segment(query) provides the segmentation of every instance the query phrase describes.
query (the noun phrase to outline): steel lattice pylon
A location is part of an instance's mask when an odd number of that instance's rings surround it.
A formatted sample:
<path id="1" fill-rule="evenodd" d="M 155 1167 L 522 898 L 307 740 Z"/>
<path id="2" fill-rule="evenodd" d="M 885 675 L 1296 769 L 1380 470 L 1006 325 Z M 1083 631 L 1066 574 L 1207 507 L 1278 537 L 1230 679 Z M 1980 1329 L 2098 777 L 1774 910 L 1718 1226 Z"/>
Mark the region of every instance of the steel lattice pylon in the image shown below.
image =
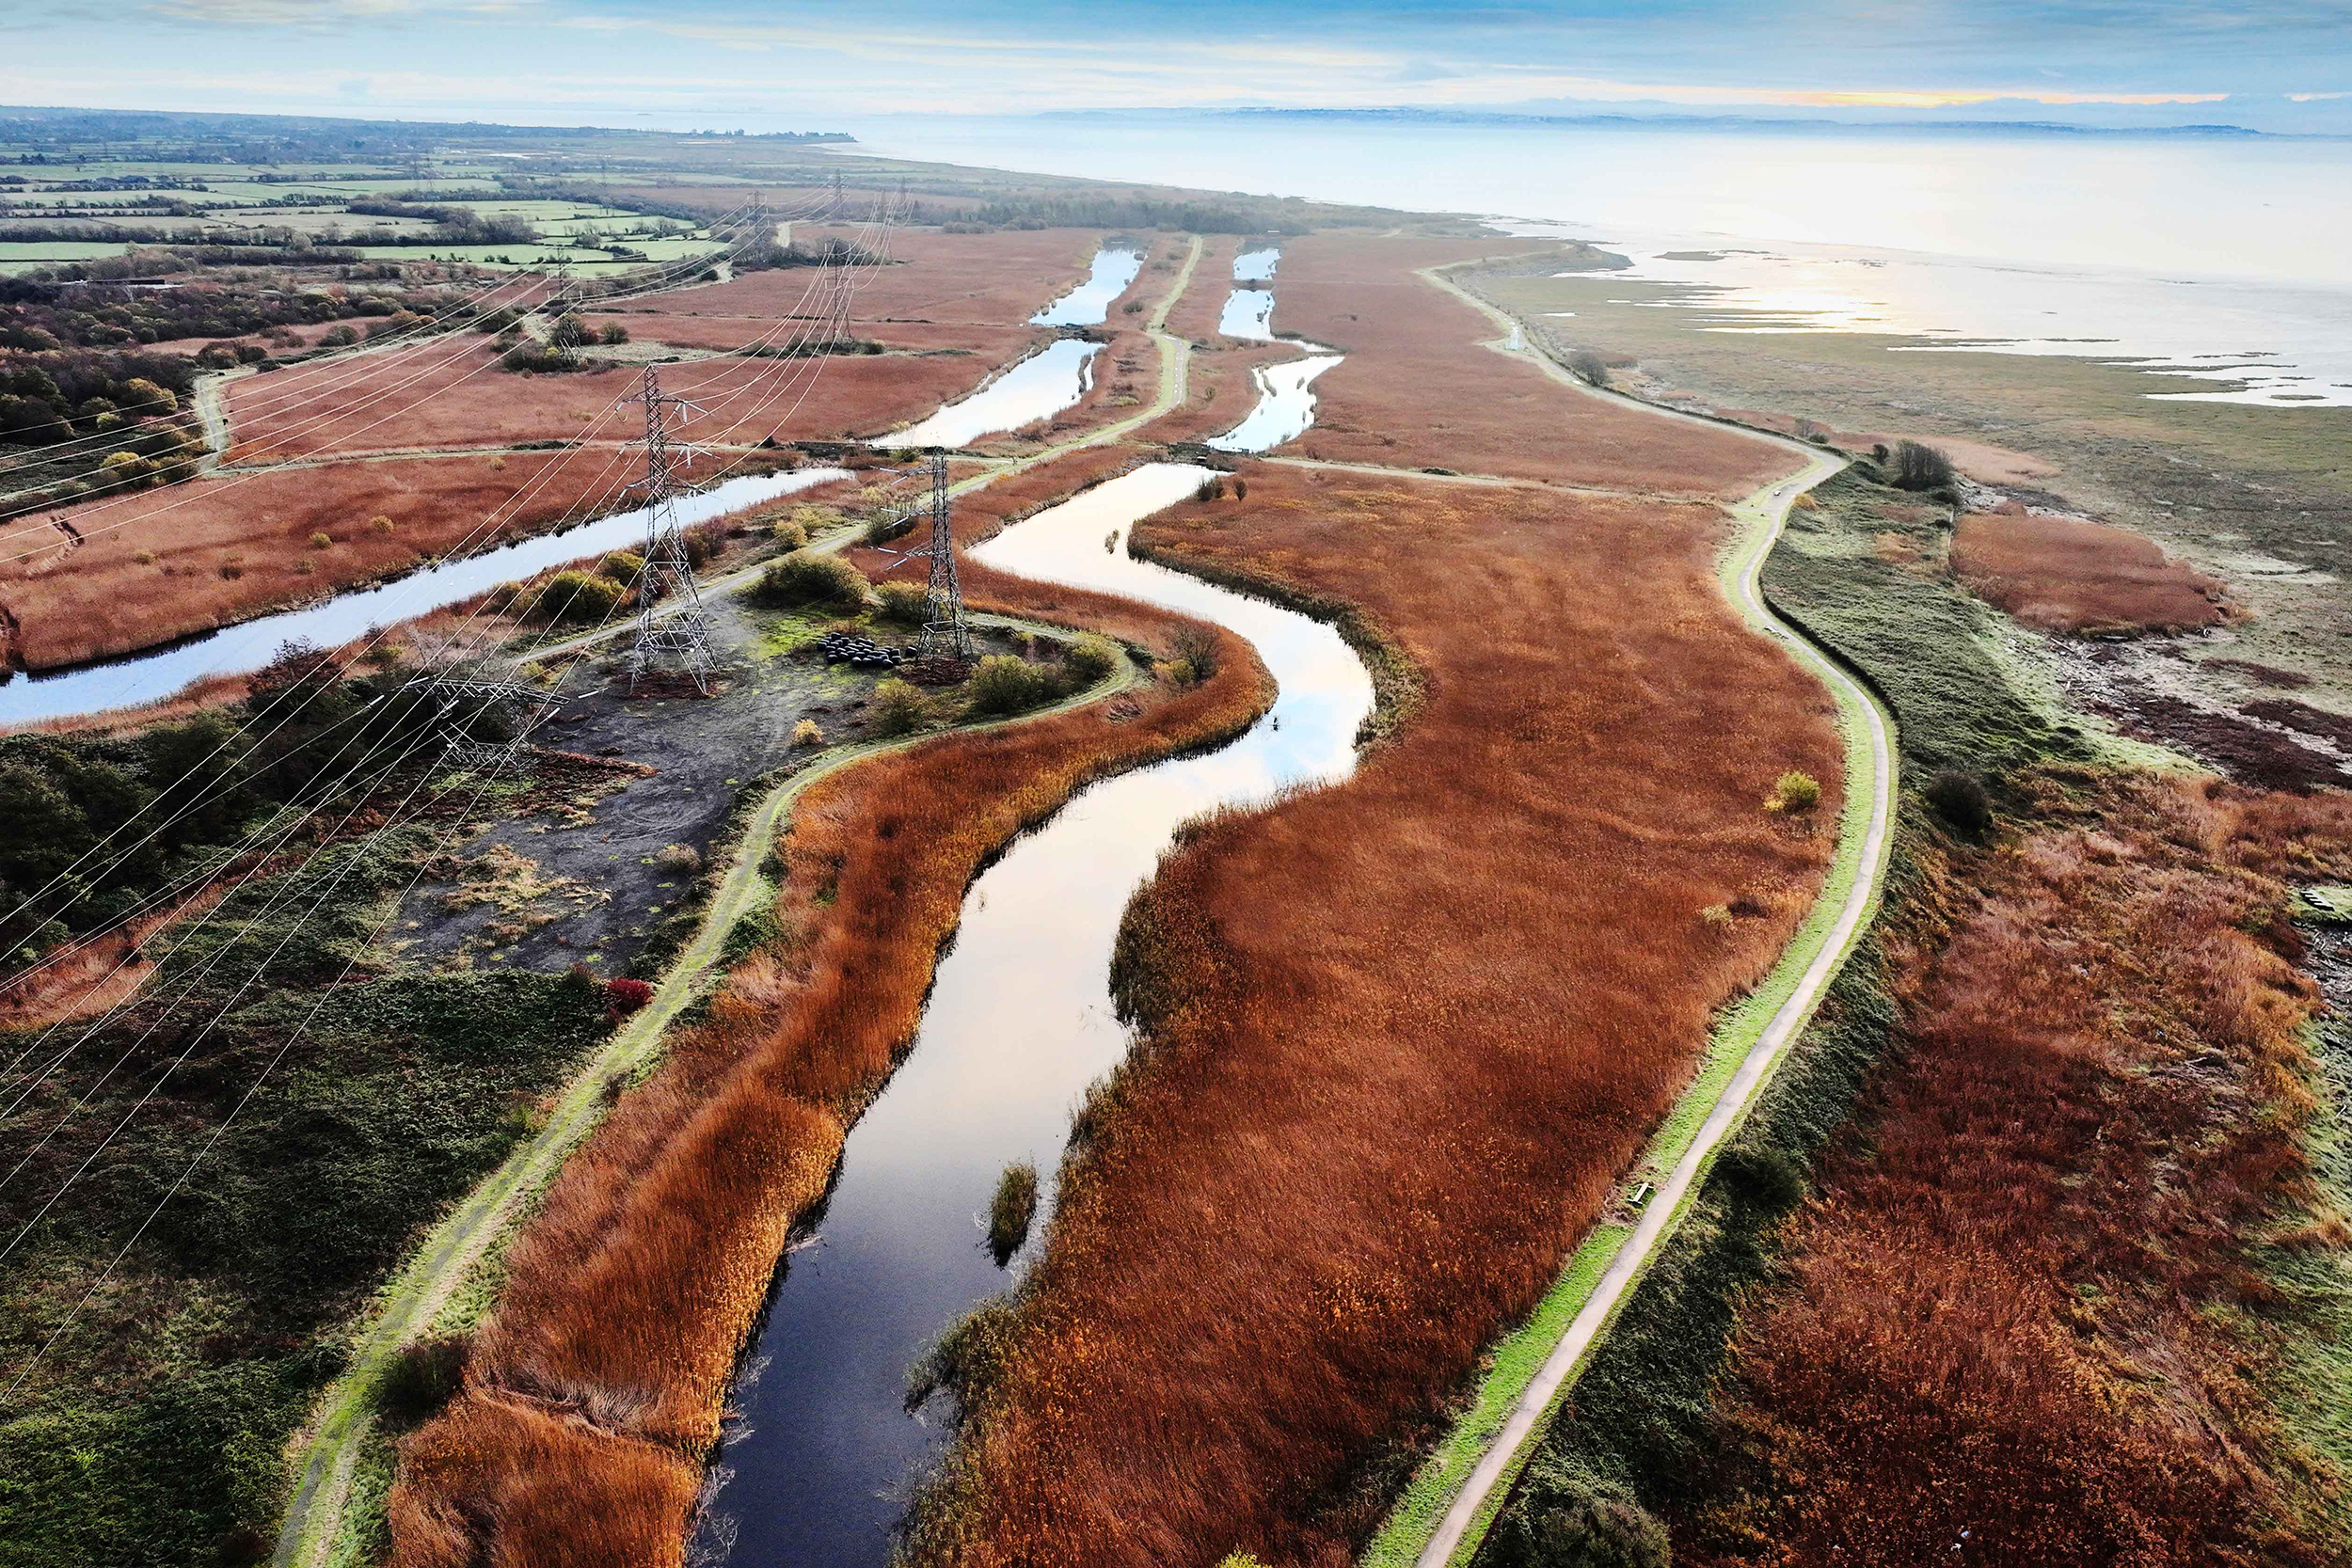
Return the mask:
<path id="1" fill-rule="evenodd" d="M 667 417 L 672 408 L 697 412 L 692 404 L 660 390 L 657 366 L 647 365 L 639 395 L 628 401 L 645 405 L 647 468 L 642 486 L 647 497 L 645 562 L 639 579 L 640 608 L 629 666 L 631 690 L 647 672 L 669 665 L 685 671 L 701 692 L 708 693 L 710 616 L 705 611 L 675 515 L 676 458 L 693 449 L 670 439 Z"/>
<path id="2" fill-rule="evenodd" d="M 930 562 L 925 625 L 918 646 L 922 655 L 945 654 L 962 660 L 973 657 L 974 647 L 964 610 L 952 540 L 946 456 L 936 452 L 930 459 L 932 488 L 931 507 L 932 530 L 930 545 L 925 552 Z"/>
<path id="3" fill-rule="evenodd" d="M 516 682 L 469 677 L 444 673 L 405 682 L 402 690 L 436 706 L 435 723 L 443 729 L 444 760 L 454 768 L 479 772 L 499 770 L 521 752 L 553 705 L 552 698 L 535 688 Z M 510 739 L 483 741 L 469 732 L 479 717 L 496 709 L 514 732 Z"/>

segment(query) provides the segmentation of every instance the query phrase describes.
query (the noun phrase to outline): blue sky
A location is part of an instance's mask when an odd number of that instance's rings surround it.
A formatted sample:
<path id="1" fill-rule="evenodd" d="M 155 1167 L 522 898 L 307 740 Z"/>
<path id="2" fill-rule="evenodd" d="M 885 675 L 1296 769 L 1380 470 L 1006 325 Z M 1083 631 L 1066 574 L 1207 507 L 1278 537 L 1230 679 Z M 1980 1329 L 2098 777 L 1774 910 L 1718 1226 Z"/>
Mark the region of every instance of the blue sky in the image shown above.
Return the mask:
<path id="1" fill-rule="evenodd" d="M 2058 119 L 2101 123 L 2223 121 L 2277 129 L 2352 130 L 2352 0 L 1583 0 L 1525 5 L 1350 0 L 1093 0 L 769 4 L 633 0 L 0 0 L 0 103 L 760 129 L 818 128 L 857 117 L 924 110 L 969 114 L 1081 107 L 1431 105 L 1466 108 L 1612 109 Z"/>

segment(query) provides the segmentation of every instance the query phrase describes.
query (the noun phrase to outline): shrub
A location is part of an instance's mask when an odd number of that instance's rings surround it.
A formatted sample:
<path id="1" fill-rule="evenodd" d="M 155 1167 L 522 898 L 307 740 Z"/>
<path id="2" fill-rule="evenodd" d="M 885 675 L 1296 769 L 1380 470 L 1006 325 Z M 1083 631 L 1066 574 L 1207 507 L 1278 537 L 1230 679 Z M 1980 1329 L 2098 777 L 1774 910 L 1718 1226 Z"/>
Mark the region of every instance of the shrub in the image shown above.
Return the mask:
<path id="1" fill-rule="evenodd" d="M 102 460 L 94 476 L 97 489 L 134 489 L 143 486 L 152 475 L 154 467 L 149 460 L 133 451 L 117 451 Z"/>
<path id="2" fill-rule="evenodd" d="M 1610 376 L 1608 362 L 1602 355 L 1590 349 L 1578 351 L 1570 355 L 1567 363 L 1572 373 L 1593 387 L 1604 387 L 1609 384 Z"/>
<path id="3" fill-rule="evenodd" d="M 1728 905 L 1721 903 L 1708 905 L 1700 911 L 1702 920 L 1711 927 L 1727 928 L 1734 923 L 1734 916 Z"/>
<path id="4" fill-rule="evenodd" d="M 988 1243 L 992 1256 L 998 1266 L 1004 1268 L 1026 1240 L 1035 1215 L 1039 1195 L 1038 1174 L 1033 1164 L 1022 1160 L 1006 1167 L 994 1192 L 990 1212 Z"/>
<path id="5" fill-rule="evenodd" d="M 771 563 L 765 569 L 751 594 L 755 602 L 771 607 L 796 607 L 812 604 L 828 604 L 850 608 L 862 607 L 868 595 L 870 584 L 857 568 L 838 556 L 802 549 Z"/>
<path id="6" fill-rule="evenodd" d="M 146 378 L 133 378 L 123 385 L 123 404 L 134 420 L 178 411 L 179 400 L 175 393 Z"/>
<path id="7" fill-rule="evenodd" d="M 133 552 L 132 558 L 135 563 L 142 565 L 153 564 L 156 557 L 152 550 L 141 548 Z"/>
<path id="8" fill-rule="evenodd" d="M 438 1412 L 460 1388 L 471 1345 L 466 1336 L 432 1336 L 401 1346 L 375 1388 L 377 1405 L 392 1426 L 403 1429 L 416 1426 Z"/>
<path id="9" fill-rule="evenodd" d="M 1979 836 L 1992 827 L 1994 819 L 1993 802 L 1984 784 L 1975 776 L 1958 769 L 1947 768 L 1937 771 L 1923 789 L 1925 800 L 1948 826 L 1969 836 Z"/>
<path id="10" fill-rule="evenodd" d="M 653 989 L 646 981 L 626 976 L 619 976 L 607 981 L 604 987 L 608 1015 L 614 1020 L 626 1017 L 643 1008 L 651 999 Z"/>
<path id="11" fill-rule="evenodd" d="M 703 867 L 703 855 L 691 846 L 675 843 L 663 847 L 654 857 L 658 868 L 665 872 L 683 874 L 698 873 Z"/>
<path id="12" fill-rule="evenodd" d="M 1023 711 L 1052 696 L 1052 683 L 1041 670 L 1012 655 L 993 655 L 983 658 L 965 686 L 971 710 L 979 714 L 1007 715 Z"/>
<path id="13" fill-rule="evenodd" d="M 794 726 L 791 737 L 793 746 L 812 746 L 820 744 L 822 740 L 821 731 L 813 719 L 802 718 Z"/>
<path id="14" fill-rule="evenodd" d="M 1246 479 L 1236 476 L 1232 482 L 1232 492 L 1236 499 L 1246 499 L 1248 492 Z"/>
<path id="15" fill-rule="evenodd" d="M 1222 499 L 1226 494 L 1226 482 L 1222 476 L 1216 476 L 1202 482 L 1196 490 L 1194 499 L 1205 503 Z"/>
<path id="16" fill-rule="evenodd" d="M 627 587 L 635 587 L 645 566 L 644 557 L 634 551 L 616 550 L 601 558 L 596 568 L 597 575 L 607 578 Z"/>
<path id="17" fill-rule="evenodd" d="M 1807 1186 L 1806 1170 L 1794 1157 L 1777 1148 L 1736 1145 L 1719 1156 L 1708 1177 L 1708 1190 L 1774 1216 L 1787 1213 L 1804 1198 Z"/>
<path id="18" fill-rule="evenodd" d="M 1497 1519 L 1480 1560 L 1496 1568 L 1671 1568 L 1673 1557 L 1667 1533 L 1661 1523 L 1628 1497 L 1540 1465 L 1529 1469 L 1520 1505 Z"/>
<path id="19" fill-rule="evenodd" d="M 598 341 L 605 345 L 617 345 L 626 343 L 630 340 L 626 326 L 616 323 L 604 325 L 598 336 Z"/>
<path id="20" fill-rule="evenodd" d="M 370 519 L 367 526 L 371 532 L 380 535 L 387 535 L 393 531 L 394 524 L 388 515 L 379 515 Z"/>
<path id="21" fill-rule="evenodd" d="M 331 535 L 323 531 L 310 533 L 308 540 L 309 546 L 314 550 L 324 550 L 331 547 L 334 542 Z"/>
<path id="22" fill-rule="evenodd" d="M 1202 627 L 1187 625 L 1178 626 L 1171 639 L 1177 657 L 1161 668 L 1176 686 L 1189 686 L 1207 681 L 1215 675 L 1218 663 L 1215 634 Z"/>
<path id="23" fill-rule="evenodd" d="M 498 334 L 518 325 L 521 312 L 510 307 L 502 307 L 484 313 L 475 320 L 474 330 L 485 334 Z"/>
<path id="24" fill-rule="evenodd" d="M 912 685 L 896 677 L 888 677 L 880 682 L 869 705 L 869 715 L 878 733 L 887 736 L 904 735 L 920 726 L 926 718 L 926 705 L 922 694 Z"/>
<path id="25" fill-rule="evenodd" d="M 1899 488 L 1915 491 L 1933 492 L 1956 488 L 1957 474 L 1947 455 L 1935 448 L 1905 438 L 1895 445 L 1892 455 L 1892 483 Z"/>
<path id="26" fill-rule="evenodd" d="M 1820 800 L 1821 787 L 1818 780 L 1805 772 L 1792 769 L 1782 774 L 1776 782 L 1772 795 L 1765 800 L 1765 809 L 1776 813 L 1798 814 L 1812 810 Z"/>
<path id="27" fill-rule="evenodd" d="M 770 537 L 789 549 L 797 549 L 805 546 L 809 541 L 808 530 L 795 517 L 787 516 L 772 520 L 770 525 Z"/>
<path id="28" fill-rule="evenodd" d="M 527 617 L 544 622 L 591 626 L 606 619 L 626 595 L 626 590 L 612 579 L 570 568 L 556 575 L 529 594 Z"/>
<path id="29" fill-rule="evenodd" d="M 927 618 L 929 600 L 928 585 L 921 583 L 893 580 L 880 584 L 877 591 L 881 603 L 881 614 L 883 619 L 905 626 L 921 626 Z"/>
<path id="30" fill-rule="evenodd" d="M 358 335 L 356 329 L 348 325 L 340 323 L 327 330 L 318 341 L 321 345 L 331 347 L 347 346 L 358 341 Z"/>
<path id="31" fill-rule="evenodd" d="M 1067 646 L 1063 655 L 1064 667 L 1079 685 L 1089 686 L 1106 678 L 1118 668 L 1121 657 L 1120 651 L 1104 638 L 1089 634 L 1077 639 Z"/>
<path id="32" fill-rule="evenodd" d="M 577 314 L 566 313 L 558 320 L 549 331 L 548 341 L 555 347 L 567 349 L 585 345 L 594 341 L 594 333 Z"/>

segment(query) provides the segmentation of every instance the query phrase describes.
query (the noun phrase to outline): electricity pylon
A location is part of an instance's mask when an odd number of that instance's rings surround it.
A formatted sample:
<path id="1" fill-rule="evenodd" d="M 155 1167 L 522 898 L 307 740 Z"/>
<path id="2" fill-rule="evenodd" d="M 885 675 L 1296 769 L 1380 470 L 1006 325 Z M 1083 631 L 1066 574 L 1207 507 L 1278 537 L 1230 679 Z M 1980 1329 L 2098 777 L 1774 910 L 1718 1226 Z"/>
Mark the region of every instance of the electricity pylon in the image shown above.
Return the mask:
<path id="1" fill-rule="evenodd" d="M 639 579 L 640 608 L 629 668 L 631 691 L 647 670 L 673 663 L 692 677 L 698 691 L 707 694 L 709 617 L 704 608 L 676 519 L 675 499 L 678 486 L 675 465 L 680 453 L 691 454 L 695 449 L 671 440 L 668 420 L 669 411 L 702 412 L 693 404 L 660 391 L 657 366 L 645 366 L 640 394 L 627 401 L 644 404 L 647 474 L 640 485 L 647 497 L 644 564 Z M 668 614 L 657 610 L 665 596 L 675 606 Z"/>
<path id="2" fill-rule="evenodd" d="M 936 452 L 931 457 L 932 499 L 932 535 L 929 548 L 930 571 L 925 625 L 918 646 L 922 655 L 945 654 L 966 661 L 973 657 L 974 644 L 966 621 L 951 531 L 946 456 Z"/>

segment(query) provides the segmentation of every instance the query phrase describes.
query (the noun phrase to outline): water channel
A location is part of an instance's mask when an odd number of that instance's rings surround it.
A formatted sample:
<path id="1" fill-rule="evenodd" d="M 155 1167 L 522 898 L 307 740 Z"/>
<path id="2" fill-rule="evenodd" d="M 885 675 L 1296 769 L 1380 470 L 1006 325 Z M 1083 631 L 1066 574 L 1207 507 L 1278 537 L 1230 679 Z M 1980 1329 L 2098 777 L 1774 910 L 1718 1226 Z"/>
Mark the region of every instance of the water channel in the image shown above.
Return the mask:
<path id="1" fill-rule="evenodd" d="M 70 717 L 162 700 L 202 679 L 263 668 L 288 640 L 334 647 L 367 635 L 372 629 L 429 613 L 498 585 L 575 561 L 642 543 L 646 518 L 643 508 L 617 513 L 557 533 L 544 534 L 443 561 L 391 581 L 342 593 L 313 605 L 263 616 L 121 657 L 18 678 L 0 688 L 0 726 Z M 836 467 L 812 467 L 787 473 L 740 476 L 676 499 L 679 523 L 689 525 L 846 476 Z"/>
<path id="2" fill-rule="evenodd" d="M 889 448 L 962 448 L 987 435 L 1017 429 L 1074 405 L 1090 387 L 1099 344 L 1070 336 L 1020 361 L 965 399 L 944 407 L 913 426 L 873 439 L 871 445 Z M 1072 328 L 1104 323 L 1110 304 L 1128 289 L 1141 270 L 1142 255 L 1132 249 L 1105 246 L 1096 251 L 1088 278 L 1030 317 L 1031 325 Z"/>
<path id="3" fill-rule="evenodd" d="M 913 426 L 872 440 L 871 445 L 888 448 L 962 448 L 987 435 L 1021 428 L 1075 404 L 1092 383 L 1092 363 L 1103 346 L 1078 338 L 1061 338 L 1018 363 L 962 401 L 945 406 Z"/>
<path id="4" fill-rule="evenodd" d="M 737 1568 L 880 1568 L 910 1488 L 946 1434 L 903 1411 L 907 1370 L 948 1323 L 1012 1282 L 987 1252 L 981 1220 L 1001 1170 L 1014 1160 L 1033 1161 L 1045 1185 L 1035 1236 L 1041 1235 L 1073 1106 L 1129 1047 L 1106 990 L 1111 946 L 1122 910 L 1184 820 L 1223 804 L 1263 801 L 1283 788 L 1345 777 L 1373 692 L 1364 667 L 1327 625 L 1130 557 L 1125 538 L 1134 522 L 1188 496 L 1212 471 L 1166 464 L 1147 466 L 1015 525 L 973 553 L 1006 571 L 1176 608 L 1232 627 L 1250 641 L 1280 686 L 1275 706 L 1237 741 L 1206 755 L 1172 759 L 1093 785 L 991 866 L 970 888 L 910 1056 L 850 1134 L 815 1244 L 791 1256 L 774 1284 L 765 1328 L 736 1400 L 746 1419 L 720 1458 L 727 1471 L 704 1544 L 733 1538 Z"/>
<path id="5" fill-rule="evenodd" d="M 1311 385 L 1317 377 L 1341 362 L 1343 355 L 1302 339 L 1289 339 L 1307 355 L 1305 358 L 1255 368 L 1252 375 L 1261 396 L 1249 415 L 1235 428 L 1204 443 L 1213 449 L 1235 452 L 1262 452 L 1298 437 L 1312 424 L 1315 404 Z M 1271 325 L 1276 298 L 1271 284 L 1279 260 L 1279 248 L 1268 247 L 1237 255 L 1232 267 L 1235 283 L 1222 309 L 1218 331 L 1225 336 L 1268 342 L 1279 341 Z"/>
<path id="6" fill-rule="evenodd" d="M 1101 325 L 1106 320 L 1109 306 L 1132 284 L 1140 272 L 1143 259 L 1141 252 L 1131 248 L 1105 246 L 1099 249 L 1091 261 L 1089 279 L 1063 294 L 1030 318 L 1031 325 L 1064 327 Z"/>

